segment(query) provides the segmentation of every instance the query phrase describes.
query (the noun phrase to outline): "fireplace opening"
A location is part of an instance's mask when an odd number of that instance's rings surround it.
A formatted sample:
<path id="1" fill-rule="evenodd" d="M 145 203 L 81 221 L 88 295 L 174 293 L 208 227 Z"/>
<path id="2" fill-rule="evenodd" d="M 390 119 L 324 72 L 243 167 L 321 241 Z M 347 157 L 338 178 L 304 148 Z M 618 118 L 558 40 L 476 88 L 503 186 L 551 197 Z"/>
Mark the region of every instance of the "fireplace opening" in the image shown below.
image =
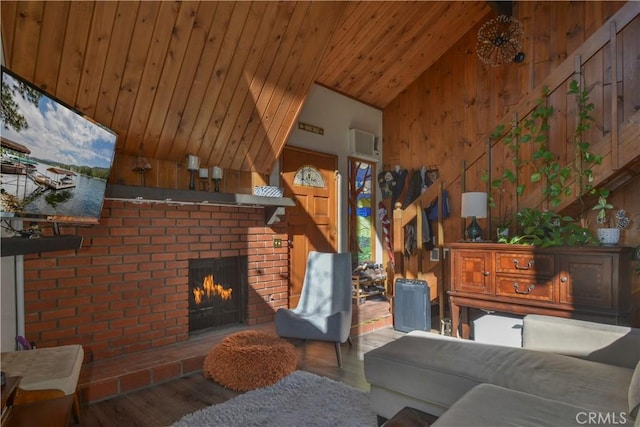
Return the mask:
<path id="1" fill-rule="evenodd" d="M 246 315 L 247 290 L 248 286 L 247 278 L 248 260 L 247 256 L 234 256 L 228 257 L 189 260 L 189 333 L 201 331 L 222 326 L 244 322 Z"/>

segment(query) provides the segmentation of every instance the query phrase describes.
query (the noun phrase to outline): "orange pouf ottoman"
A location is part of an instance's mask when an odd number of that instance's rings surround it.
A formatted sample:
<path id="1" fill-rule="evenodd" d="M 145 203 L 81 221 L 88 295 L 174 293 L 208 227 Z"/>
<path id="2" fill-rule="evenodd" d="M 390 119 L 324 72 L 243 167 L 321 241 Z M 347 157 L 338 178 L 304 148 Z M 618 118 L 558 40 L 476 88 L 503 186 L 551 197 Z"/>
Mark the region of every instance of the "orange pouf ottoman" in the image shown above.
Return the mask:
<path id="1" fill-rule="evenodd" d="M 232 390 L 239 391 L 246 391 L 271 385 L 275 383 L 296 369 L 297 361 L 297 356 L 294 346 L 284 339 L 272 334 L 256 331 L 243 331 L 228 336 L 212 349 L 205 359 L 203 370 L 205 376 Z"/>

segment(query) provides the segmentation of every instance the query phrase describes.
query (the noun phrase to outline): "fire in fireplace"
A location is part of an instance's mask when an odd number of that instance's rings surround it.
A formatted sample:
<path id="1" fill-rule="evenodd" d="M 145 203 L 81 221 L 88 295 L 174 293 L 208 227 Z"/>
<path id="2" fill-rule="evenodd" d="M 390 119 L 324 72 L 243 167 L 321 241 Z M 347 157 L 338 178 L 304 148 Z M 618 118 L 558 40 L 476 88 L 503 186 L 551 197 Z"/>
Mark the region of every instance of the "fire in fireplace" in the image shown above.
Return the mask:
<path id="1" fill-rule="evenodd" d="M 189 259 L 189 333 L 236 323 L 241 323 L 245 322 L 248 281 L 247 283 L 247 256 L 235 256 L 210 259 Z"/>

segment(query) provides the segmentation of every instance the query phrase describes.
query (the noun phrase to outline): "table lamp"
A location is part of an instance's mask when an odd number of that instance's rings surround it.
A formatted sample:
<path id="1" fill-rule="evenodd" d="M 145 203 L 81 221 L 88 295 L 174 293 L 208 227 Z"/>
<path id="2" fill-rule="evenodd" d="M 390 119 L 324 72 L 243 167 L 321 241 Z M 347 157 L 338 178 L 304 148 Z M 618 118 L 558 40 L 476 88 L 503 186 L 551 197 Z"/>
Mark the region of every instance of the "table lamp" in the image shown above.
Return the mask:
<path id="1" fill-rule="evenodd" d="M 482 230 L 477 221 L 477 218 L 486 218 L 487 214 L 487 193 L 479 192 L 468 192 L 462 193 L 461 214 L 462 218 L 471 218 L 471 222 L 465 231 L 465 237 L 467 241 L 471 241 L 473 242 L 482 240 Z"/>

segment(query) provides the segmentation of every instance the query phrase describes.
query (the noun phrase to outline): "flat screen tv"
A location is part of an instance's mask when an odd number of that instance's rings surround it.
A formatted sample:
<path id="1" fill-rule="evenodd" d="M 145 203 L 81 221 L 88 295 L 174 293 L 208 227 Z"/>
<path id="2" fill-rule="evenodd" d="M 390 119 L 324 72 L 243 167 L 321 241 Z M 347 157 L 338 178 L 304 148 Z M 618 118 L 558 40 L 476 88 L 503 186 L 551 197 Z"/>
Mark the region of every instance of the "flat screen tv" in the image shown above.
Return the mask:
<path id="1" fill-rule="evenodd" d="M 1 71 L 2 97 L 0 116 L 1 158 L 0 191 L 0 215 L 5 219 L 21 219 L 25 221 L 47 221 L 58 223 L 97 224 L 100 218 L 107 182 L 112 164 L 117 136 L 114 132 L 99 124 L 3 67 Z"/>

